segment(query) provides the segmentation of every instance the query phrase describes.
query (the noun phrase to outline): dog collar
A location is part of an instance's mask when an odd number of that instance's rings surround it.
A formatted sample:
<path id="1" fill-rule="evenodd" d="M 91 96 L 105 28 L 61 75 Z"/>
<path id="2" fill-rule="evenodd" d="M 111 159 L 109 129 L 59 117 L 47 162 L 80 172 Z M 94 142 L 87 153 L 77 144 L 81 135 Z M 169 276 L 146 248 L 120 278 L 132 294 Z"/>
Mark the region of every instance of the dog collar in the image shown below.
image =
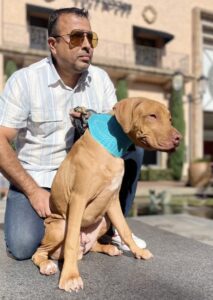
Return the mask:
<path id="1" fill-rule="evenodd" d="M 127 150 L 132 143 L 132 142 L 127 135 L 126 135 L 114 116 L 107 114 L 94 114 L 89 118 L 88 123 L 88 125 L 90 133 L 94 139 L 98 142 L 109 152 L 114 156 L 116 157 L 120 157 L 124 155 L 127 151 Z"/>

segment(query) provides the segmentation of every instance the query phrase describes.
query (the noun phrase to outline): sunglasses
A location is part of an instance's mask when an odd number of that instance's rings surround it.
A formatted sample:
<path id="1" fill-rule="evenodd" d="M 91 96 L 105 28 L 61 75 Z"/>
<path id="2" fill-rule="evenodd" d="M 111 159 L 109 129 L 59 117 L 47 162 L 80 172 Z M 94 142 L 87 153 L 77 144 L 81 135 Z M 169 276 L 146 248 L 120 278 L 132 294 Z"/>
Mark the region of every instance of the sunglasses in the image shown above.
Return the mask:
<path id="1" fill-rule="evenodd" d="M 55 38 L 63 38 L 65 42 L 69 44 L 70 48 L 77 47 L 77 46 L 81 46 L 83 42 L 85 37 L 86 37 L 90 44 L 92 48 L 95 48 L 97 46 L 98 42 L 98 37 L 96 33 L 91 31 L 73 30 L 72 32 L 68 34 L 52 36 Z M 69 36 L 69 42 L 64 39 L 64 36 Z"/>

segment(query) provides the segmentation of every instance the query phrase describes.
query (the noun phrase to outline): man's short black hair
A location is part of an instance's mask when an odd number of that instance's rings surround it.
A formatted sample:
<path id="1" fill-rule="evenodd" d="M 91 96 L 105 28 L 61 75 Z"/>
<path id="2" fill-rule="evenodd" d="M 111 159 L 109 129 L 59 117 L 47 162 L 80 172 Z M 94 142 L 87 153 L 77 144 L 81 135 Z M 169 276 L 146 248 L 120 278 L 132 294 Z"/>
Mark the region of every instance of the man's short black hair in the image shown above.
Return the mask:
<path id="1" fill-rule="evenodd" d="M 73 14 L 77 16 L 87 18 L 88 20 L 88 11 L 83 8 L 84 9 L 82 9 L 75 7 L 71 7 L 69 8 L 63 8 L 55 10 L 50 14 L 48 22 L 48 37 L 53 36 L 58 34 L 57 29 L 57 22 L 59 18 L 62 14 Z"/>

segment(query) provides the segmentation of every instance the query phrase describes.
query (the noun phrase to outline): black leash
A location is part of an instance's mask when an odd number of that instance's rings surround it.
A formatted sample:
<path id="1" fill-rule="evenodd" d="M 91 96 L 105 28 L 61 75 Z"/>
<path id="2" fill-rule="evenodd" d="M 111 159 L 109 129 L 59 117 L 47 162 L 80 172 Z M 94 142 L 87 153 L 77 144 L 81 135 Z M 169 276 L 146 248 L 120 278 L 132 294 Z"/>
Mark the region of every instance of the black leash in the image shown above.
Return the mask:
<path id="1" fill-rule="evenodd" d="M 71 119 L 72 123 L 75 128 L 75 131 L 74 142 L 78 140 L 84 133 L 85 131 L 88 127 L 88 121 L 89 117 L 93 114 L 96 114 L 97 112 L 91 109 L 86 109 L 85 107 L 81 107 L 79 106 L 75 108 L 74 107 L 74 112 L 76 112 L 80 113 L 80 117 L 73 117 L 72 115 Z"/>

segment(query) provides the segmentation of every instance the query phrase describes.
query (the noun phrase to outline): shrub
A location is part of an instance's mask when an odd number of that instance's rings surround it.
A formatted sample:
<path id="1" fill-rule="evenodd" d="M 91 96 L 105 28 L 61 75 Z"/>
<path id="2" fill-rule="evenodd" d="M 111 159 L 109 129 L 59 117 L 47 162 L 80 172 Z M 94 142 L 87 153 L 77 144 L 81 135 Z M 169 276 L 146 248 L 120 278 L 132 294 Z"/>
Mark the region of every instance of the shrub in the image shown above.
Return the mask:
<path id="1" fill-rule="evenodd" d="M 128 92 L 127 81 L 124 79 L 119 79 L 117 82 L 116 94 L 118 101 L 122 99 L 124 99 L 128 97 Z"/>
<path id="2" fill-rule="evenodd" d="M 182 170 L 184 162 L 185 150 L 184 135 L 185 137 L 185 127 L 184 114 L 182 98 L 183 94 L 183 88 L 179 89 L 181 90 L 177 90 L 173 89 L 172 91 L 170 105 L 170 109 L 172 117 L 173 125 L 182 135 L 182 140 L 179 146 L 176 150 L 176 151 L 170 154 L 169 156 L 168 165 L 171 170 L 172 168 L 173 175 L 173 179 L 178 180 L 180 180 L 182 176 Z"/>
<path id="3" fill-rule="evenodd" d="M 17 70 L 17 66 L 15 62 L 12 60 L 8 60 L 6 63 L 5 67 L 5 71 L 6 79 L 7 79 Z"/>
<path id="4" fill-rule="evenodd" d="M 149 169 L 144 169 L 141 171 L 141 175 L 140 180 L 145 181 L 151 181 L 168 180 L 172 180 L 173 178 L 172 174 L 172 170 L 170 169 L 155 169 L 147 168 Z"/>

